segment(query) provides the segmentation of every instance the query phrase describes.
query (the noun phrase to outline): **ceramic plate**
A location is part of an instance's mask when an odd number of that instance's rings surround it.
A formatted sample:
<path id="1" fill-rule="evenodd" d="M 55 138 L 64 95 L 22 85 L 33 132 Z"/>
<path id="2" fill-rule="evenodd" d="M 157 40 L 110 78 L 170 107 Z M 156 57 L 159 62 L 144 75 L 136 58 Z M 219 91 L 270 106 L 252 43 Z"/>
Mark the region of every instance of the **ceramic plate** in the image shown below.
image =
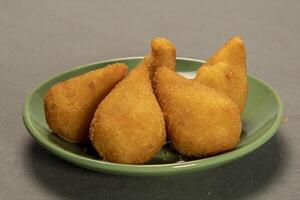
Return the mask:
<path id="1" fill-rule="evenodd" d="M 166 144 L 161 150 L 149 163 L 142 165 L 133 165 L 112 163 L 104 161 L 99 157 L 92 147 L 86 144 L 81 145 L 68 143 L 51 133 L 46 123 L 44 115 L 43 99 L 47 90 L 56 83 L 95 69 L 103 67 L 108 64 L 119 62 L 125 62 L 131 69 L 140 61 L 142 57 L 129 57 L 104 61 L 78 67 L 58 75 L 44 82 L 35 88 L 31 94 L 27 97 L 23 110 L 23 120 L 26 127 L 34 139 L 42 146 L 58 156 L 78 166 L 97 171 L 116 174 L 131 175 L 165 175 L 185 173 L 203 170 L 221 165 L 250 153 L 262 145 L 274 135 L 281 123 L 283 114 L 283 107 L 279 96 L 272 88 L 262 81 L 252 76 L 248 75 L 249 91 L 247 104 L 242 116 L 243 126 L 243 130 L 240 141 L 234 150 L 219 155 L 201 159 L 189 159 L 181 156 L 172 149 L 170 144 Z M 185 76 L 192 78 L 198 68 L 204 61 L 185 58 L 177 58 L 177 71 Z"/>

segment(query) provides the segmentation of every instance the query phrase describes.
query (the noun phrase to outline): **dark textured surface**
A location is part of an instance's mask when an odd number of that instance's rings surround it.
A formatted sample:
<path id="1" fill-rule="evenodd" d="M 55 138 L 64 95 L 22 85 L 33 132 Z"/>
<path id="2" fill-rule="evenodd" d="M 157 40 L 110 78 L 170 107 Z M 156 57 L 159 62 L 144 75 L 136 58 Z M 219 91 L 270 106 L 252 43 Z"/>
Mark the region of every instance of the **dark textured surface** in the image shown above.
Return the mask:
<path id="1" fill-rule="evenodd" d="M 61 1 L 44 1 L 32 0 L 26 1 L 0 0 L 0 81 L 1 87 L 0 154 L 1 158 L 0 179 L 0 199 L 128 199 L 287 199 L 298 199 L 300 194 L 300 159 L 300 138 L 299 134 L 300 124 L 299 100 L 300 70 L 298 58 L 300 54 L 300 28 L 299 1 L 178 1 L 81 1 L 77 0 Z M 288 120 L 268 143 L 256 151 L 245 157 L 227 165 L 204 172 L 179 176 L 148 178 L 123 177 L 91 172 L 71 165 L 51 154 L 35 143 L 24 128 L 21 117 L 21 109 L 26 95 L 37 84 L 53 75 L 76 66 L 110 58 L 144 55 L 148 48 L 150 39 L 155 36 L 164 36 L 170 38 L 177 46 L 179 56 L 198 58 L 205 58 L 230 37 L 236 34 L 242 35 L 247 45 L 248 65 L 249 72 L 271 84 L 279 93 L 283 100 Z"/>

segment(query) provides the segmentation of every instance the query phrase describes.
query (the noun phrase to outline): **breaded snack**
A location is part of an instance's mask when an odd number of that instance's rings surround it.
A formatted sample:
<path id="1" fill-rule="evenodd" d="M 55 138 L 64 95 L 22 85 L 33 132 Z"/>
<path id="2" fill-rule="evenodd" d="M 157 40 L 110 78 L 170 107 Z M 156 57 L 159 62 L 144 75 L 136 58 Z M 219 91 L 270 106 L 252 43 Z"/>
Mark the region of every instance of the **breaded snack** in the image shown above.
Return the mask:
<path id="1" fill-rule="evenodd" d="M 119 83 L 106 97 L 99 105 L 92 121 L 90 129 L 90 138 L 94 147 L 104 160 L 118 163 L 139 164 L 148 162 L 161 148 L 165 142 L 166 137 L 165 126 L 163 115 L 158 103 L 153 93 L 150 77 L 150 69 L 152 68 L 153 60 L 151 56 L 147 56 L 130 72 L 128 76 Z"/>
<path id="2" fill-rule="evenodd" d="M 247 80 L 246 64 L 245 53 L 245 49 L 244 44 L 241 38 L 237 36 L 231 39 L 210 58 L 207 61 L 207 62 L 200 67 L 197 73 L 195 80 L 199 82 L 215 89 L 222 92 L 230 97 L 239 107 L 241 114 L 244 109 L 247 98 L 247 89 L 248 91 Z"/>
<path id="3" fill-rule="evenodd" d="M 107 66 L 107 67 L 92 71 L 57 84 L 49 89 L 44 99 L 45 117 L 50 129 L 59 136 L 67 141 L 76 143 L 85 141 L 88 137 L 89 130 L 89 126 L 95 111 L 98 105 L 102 100 L 119 81 L 124 78 L 127 72 L 127 65 L 123 64 L 113 64 Z"/>
<path id="4" fill-rule="evenodd" d="M 153 71 L 155 72 L 157 68 L 163 66 L 168 68 L 174 71 L 176 71 L 176 48 L 174 44 L 170 41 L 164 38 L 156 37 L 158 38 L 154 38 L 151 42 L 151 55 L 154 59 L 153 68 L 152 72 Z"/>
<path id="5" fill-rule="evenodd" d="M 133 71 L 121 82 L 117 86 L 104 100 L 99 106 L 92 121 L 90 131 L 90 137 L 94 147 L 103 158 L 112 162 L 136 164 L 146 163 L 157 153 L 165 142 L 166 137 L 165 126 L 163 115 L 158 103 L 153 93 L 153 85 L 152 81 L 155 70 L 163 65 L 175 71 L 176 61 L 176 50 L 175 45 L 168 40 L 163 38 L 156 38 L 151 41 L 151 54 L 145 57 Z"/>
<path id="6" fill-rule="evenodd" d="M 176 150 L 183 155 L 193 157 L 200 157 L 213 155 L 233 149 L 239 140 L 241 131 L 241 120 L 239 110 L 236 104 L 227 96 L 213 89 L 192 80 L 189 80 L 164 67 L 157 69 L 155 76 L 156 88 L 157 96 L 165 117 L 168 135 L 169 139 Z"/>
<path id="7" fill-rule="evenodd" d="M 174 44 L 170 41 L 164 38 L 157 37 L 157 38 L 152 39 L 151 44 L 151 51 L 150 58 L 152 59 L 152 63 L 150 66 L 150 78 L 152 83 L 152 87 L 155 92 L 155 83 L 153 80 L 155 72 L 158 68 L 163 66 L 168 68 L 172 70 L 172 71 L 176 71 L 176 48 Z"/>

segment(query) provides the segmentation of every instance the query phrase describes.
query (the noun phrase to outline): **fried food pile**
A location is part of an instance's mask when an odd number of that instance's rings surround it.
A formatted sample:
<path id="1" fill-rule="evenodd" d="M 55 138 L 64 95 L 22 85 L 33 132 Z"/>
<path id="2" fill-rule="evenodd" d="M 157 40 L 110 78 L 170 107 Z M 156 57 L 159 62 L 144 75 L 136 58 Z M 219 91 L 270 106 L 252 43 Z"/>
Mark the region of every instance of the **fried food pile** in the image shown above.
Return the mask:
<path id="1" fill-rule="evenodd" d="M 244 43 L 240 37 L 233 37 L 200 67 L 195 78 L 191 80 L 176 73 L 176 47 L 172 42 L 164 38 L 154 38 L 151 42 L 151 50 L 137 66 L 127 74 L 127 64 L 117 63 L 78 76 L 57 84 L 50 88 L 45 96 L 44 103 L 46 120 L 53 133 L 70 142 L 79 143 L 90 141 L 94 148 L 104 160 L 117 163 L 136 164 L 147 163 L 162 147 L 168 138 L 178 153 L 190 157 L 204 157 L 219 154 L 233 149 L 239 141 L 242 127 L 241 116 L 247 97 L 247 78 Z"/>

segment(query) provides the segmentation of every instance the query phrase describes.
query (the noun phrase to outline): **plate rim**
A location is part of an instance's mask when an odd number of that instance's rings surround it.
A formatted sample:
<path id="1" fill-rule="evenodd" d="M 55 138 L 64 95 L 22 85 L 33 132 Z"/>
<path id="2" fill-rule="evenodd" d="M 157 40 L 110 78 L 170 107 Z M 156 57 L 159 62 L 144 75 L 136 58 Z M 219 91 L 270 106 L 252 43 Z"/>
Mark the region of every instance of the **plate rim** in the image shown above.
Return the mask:
<path id="1" fill-rule="evenodd" d="M 99 171 L 116 174 L 131 175 L 165 175 L 178 174 L 197 171 L 203 169 L 209 168 L 209 167 L 223 164 L 234 160 L 252 152 L 261 146 L 266 142 L 274 135 L 281 124 L 284 111 L 283 105 L 280 97 L 276 91 L 268 84 L 260 79 L 250 74 L 247 74 L 249 78 L 253 79 L 266 87 L 275 97 L 279 108 L 278 110 L 276 119 L 272 127 L 254 141 L 238 149 L 214 156 L 191 161 L 165 164 L 138 165 L 113 163 L 109 162 L 85 157 L 68 151 L 62 148 L 58 148 L 46 139 L 39 137 L 39 134 L 32 123 L 30 117 L 29 103 L 38 89 L 50 81 L 54 78 L 91 66 L 109 62 L 117 62 L 123 60 L 143 59 L 143 56 L 135 56 L 133 57 L 126 57 L 104 60 L 75 67 L 61 73 L 55 75 L 37 85 L 27 96 L 22 111 L 22 117 L 24 125 L 30 134 L 35 140 L 38 143 L 46 149 L 61 158 L 79 166 L 96 171 Z M 182 57 L 177 57 L 176 60 L 189 61 L 204 63 L 204 60 Z"/>

